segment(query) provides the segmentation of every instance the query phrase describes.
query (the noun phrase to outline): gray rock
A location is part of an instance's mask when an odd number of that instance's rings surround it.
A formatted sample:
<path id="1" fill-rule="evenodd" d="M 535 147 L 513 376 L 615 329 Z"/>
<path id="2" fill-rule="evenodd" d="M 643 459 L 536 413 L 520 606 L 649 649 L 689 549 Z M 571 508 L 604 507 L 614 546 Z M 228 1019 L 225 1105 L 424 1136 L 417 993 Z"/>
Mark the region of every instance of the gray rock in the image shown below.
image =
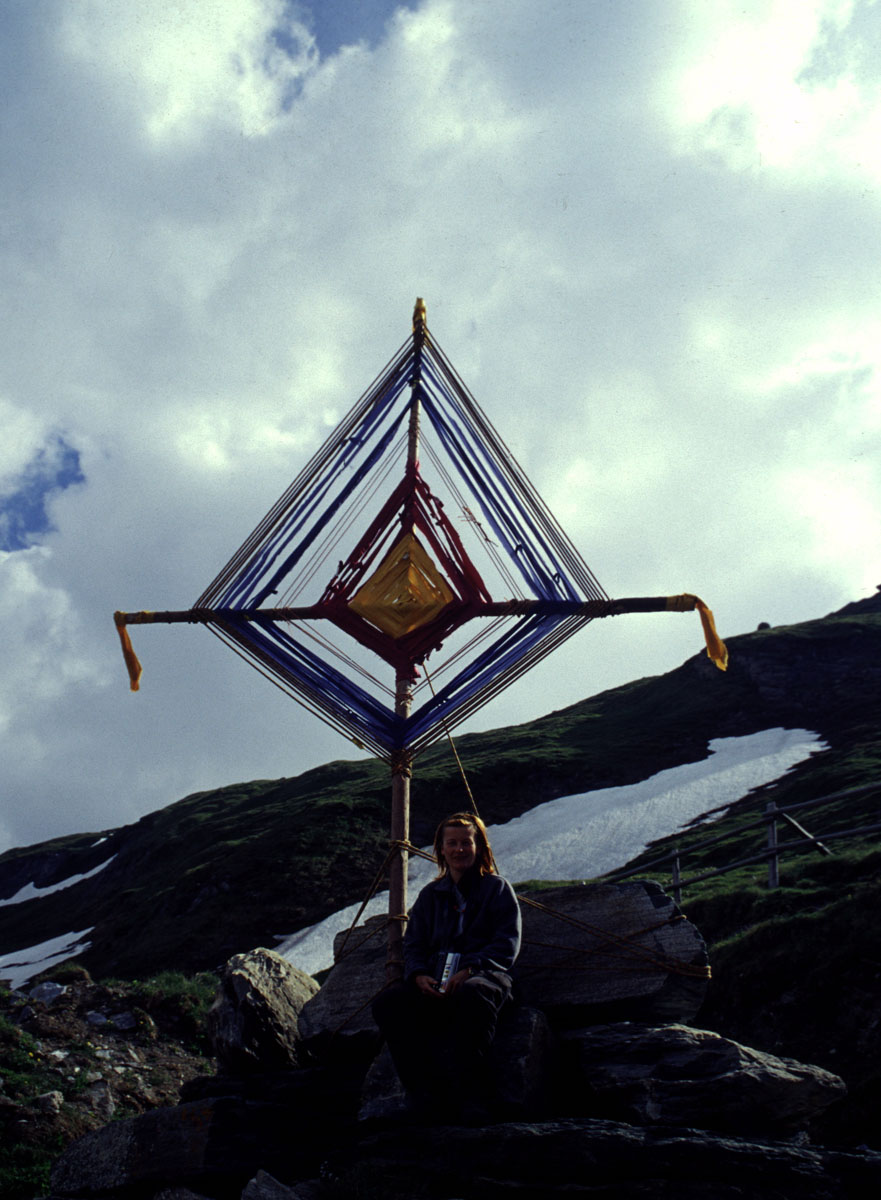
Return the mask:
<path id="1" fill-rule="evenodd" d="M 87 1103 L 105 1120 L 110 1120 L 116 1111 L 116 1104 L 111 1087 L 106 1079 L 101 1077 L 90 1083 L 84 1094 Z"/>
<path id="2" fill-rule="evenodd" d="M 324 1168 L 340 1195 L 379 1194 L 391 1200 L 413 1196 L 417 1179 L 423 1195 L 468 1200 L 548 1200 L 553 1197 L 603 1197 L 618 1200 L 649 1200 L 658 1197 L 680 1197 L 692 1200 L 858 1200 L 881 1194 L 881 1153 L 856 1154 L 803 1148 L 784 1143 L 750 1141 L 695 1131 L 649 1129 L 603 1120 L 571 1119 L 536 1124 L 516 1122 L 473 1128 L 415 1126 L 380 1131 L 362 1138 L 356 1148 L 330 1157 Z M 369 1184 L 382 1186 L 373 1194 L 367 1190 Z"/>
<path id="3" fill-rule="evenodd" d="M 241 1194 L 241 1200 L 298 1200 L 298 1193 L 295 1189 L 282 1184 L 267 1172 L 260 1170 L 255 1177 L 247 1183 Z"/>
<path id="4" fill-rule="evenodd" d="M 530 903 L 522 903 L 523 945 L 514 970 L 518 1001 L 547 1013 L 554 1027 L 577 1027 L 597 1021 L 630 1019 L 660 1024 L 693 1019 L 705 997 L 709 974 L 706 947 L 700 935 L 658 884 L 648 880 L 617 884 L 571 885 L 537 893 Z M 337 935 L 334 944 L 335 964 L 317 995 L 306 1004 L 300 1018 L 300 1034 L 306 1040 L 331 1035 L 348 1038 L 376 1035 L 369 1002 L 386 984 L 386 918 L 376 916 L 354 930 L 343 951 L 344 934 Z"/>
<path id="5" fill-rule="evenodd" d="M 331 1130 L 325 1132 L 300 1119 L 286 1106 L 244 1101 L 228 1096 L 152 1110 L 128 1120 L 111 1122 L 71 1143 L 54 1164 L 51 1175 L 52 1196 L 98 1196 L 109 1193 L 131 1193 L 138 1196 L 151 1195 L 160 1188 L 187 1188 L 210 1195 L 227 1194 L 235 1187 L 240 1191 L 261 1169 L 279 1178 L 314 1176 L 330 1144 Z"/>
<path id="6" fill-rule="evenodd" d="M 546 1110 L 550 1100 L 550 1094 L 554 1041 L 547 1018 L 540 1010 L 516 1005 L 502 1011 L 490 1056 L 501 1110 L 510 1115 L 533 1117 Z"/>
<path id="7" fill-rule="evenodd" d="M 208 1031 L 215 1053 L 222 1068 L 233 1073 L 284 1069 L 298 1065 L 299 1017 L 304 1005 L 319 989 L 316 981 L 271 950 L 261 948 L 229 959 L 221 976 L 217 997 L 208 1017 Z"/>
<path id="8" fill-rule="evenodd" d="M 371 1013 L 370 1002 L 386 985 L 386 941 L 387 917 L 373 917 L 351 932 L 351 937 L 339 932 L 334 939 L 334 965 L 317 994 L 306 1003 L 300 1016 L 300 1032 L 304 1040 L 330 1036 L 348 1039 L 359 1037 L 374 1042 L 378 1032 Z"/>
<path id="9" fill-rule="evenodd" d="M 658 884 L 646 879 L 615 884 L 570 885 L 538 893 L 523 900 L 523 944 L 514 971 L 520 1001 L 546 1011 L 554 1027 L 573 1027 L 608 1020 L 636 1020 L 654 1024 L 692 1020 L 704 1001 L 709 978 L 707 950 L 700 934 Z"/>
<path id="10" fill-rule="evenodd" d="M 208 1200 L 199 1193 L 194 1192 L 187 1188 L 181 1187 L 171 1187 L 162 1189 L 154 1194 L 153 1200 Z"/>
<path id="11" fill-rule="evenodd" d="M 691 1126 L 730 1133 L 784 1136 L 804 1128 L 814 1117 L 847 1093 L 843 1080 L 821 1068 L 760 1052 L 710 1032 L 677 1025 L 654 1027 L 623 1023 L 591 1028 L 564 1036 L 564 1060 L 569 1066 L 568 1112 L 617 1119 L 640 1125 Z"/>
<path id="12" fill-rule="evenodd" d="M 383 1046 L 367 1072 L 364 1084 L 359 1120 L 365 1122 L 399 1118 L 407 1113 L 407 1099 L 405 1091 L 399 1079 L 390 1053 L 387 1046 Z"/>
<path id="13" fill-rule="evenodd" d="M 41 1111 L 47 1113 L 56 1114 L 60 1112 L 64 1101 L 63 1094 L 59 1091 L 53 1090 L 36 1096 L 31 1102 L 32 1106 Z"/>
<path id="14" fill-rule="evenodd" d="M 34 986 L 28 993 L 28 998 L 34 1002 L 49 1006 L 62 995 L 66 992 L 66 987 L 55 982 L 47 981 Z"/>
<path id="15" fill-rule="evenodd" d="M 122 1011 L 109 1016 L 108 1021 L 116 1031 L 123 1032 L 129 1032 L 135 1029 L 138 1023 L 137 1019 L 133 1013 L 129 1011 Z"/>

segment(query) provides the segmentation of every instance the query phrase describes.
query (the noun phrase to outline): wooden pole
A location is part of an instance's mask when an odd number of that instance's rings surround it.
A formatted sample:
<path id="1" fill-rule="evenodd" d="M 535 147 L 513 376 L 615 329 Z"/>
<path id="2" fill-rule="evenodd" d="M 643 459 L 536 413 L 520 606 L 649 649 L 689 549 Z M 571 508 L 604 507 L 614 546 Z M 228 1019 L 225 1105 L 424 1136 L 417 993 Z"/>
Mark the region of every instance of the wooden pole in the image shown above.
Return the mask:
<path id="1" fill-rule="evenodd" d="M 407 908 L 407 880 L 409 828 L 410 788 L 412 757 L 407 747 L 393 757 L 390 838 L 398 847 L 389 864 L 389 903 L 387 981 L 392 982 L 403 977 L 403 939 Z M 407 463 L 408 476 L 413 473 L 418 463 L 422 350 L 426 332 L 424 303 L 420 297 L 416 302 L 413 317 L 414 368 L 410 382 L 411 394 L 408 432 Z M 411 712 L 413 679 L 410 673 L 399 673 L 396 678 L 395 711 L 397 717 L 406 720 Z M 402 533 L 413 532 L 413 506 L 408 503 L 404 507 Z"/>
<path id="2" fill-rule="evenodd" d="M 779 885 L 779 863 L 777 851 L 777 827 L 775 816 L 777 809 L 776 803 L 772 800 L 766 804 L 767 830 L 767 845 L 770 852 L 768 860 L 768 889 L 776 889 Z"/>
<path id="3" fill-rule="evenodd" d="M 672 885 L 673 897 L 676 904 L 680 906 L 682 893 L 681 882 L 681 874 L 680 853 L 678 845 L 673 847 L 672 874 Z"/>

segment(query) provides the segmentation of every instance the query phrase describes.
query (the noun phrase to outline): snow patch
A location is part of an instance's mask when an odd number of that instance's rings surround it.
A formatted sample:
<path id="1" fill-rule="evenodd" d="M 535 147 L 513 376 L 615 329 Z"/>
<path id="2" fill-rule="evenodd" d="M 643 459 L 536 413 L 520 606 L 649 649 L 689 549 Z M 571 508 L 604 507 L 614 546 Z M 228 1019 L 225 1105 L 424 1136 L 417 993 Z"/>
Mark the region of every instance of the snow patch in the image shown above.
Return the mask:
<path id="1" fill-rule="evenodd" d="M 91 929 L 62 935 L 26 949 L 15 951 L 0 957 L 0 979 L 7 980 L 13 988 L 21 988 L 33 977 L 56 963 L 64 961 L 88 949 L 90 943 L 84 939 L 91 933 Z"/>
<path id="2" fill-rule="evenodd" d="M 699 816 L 739 800 L 752 789 L 776 781 L 800 762 L 827 747 L 817 734 L 806 730 L 774 728 L 746 736 L 712 739 L 707 759 L 662 771 L 639 783 L 567 796 L 543 804 L 504 824 L 488 827 L 499 872 L 513 882 L 532 880 L 559 881 L 597 877 L 625 864 L 656 839 L 667 836 Z M 349 927 L 359 907 L 353 904 L 315 925 L 281 940 L 275 951 L 311 975 L 332 966 L 334 935 Z M 412 860 L 408 878 L 411 899 L 437 872 L 433 864 L 421 859 Z M 374 897 L 365 910 L 364 918 L 387 912 L 387 892 Z"/>
<path id="3" fill-rule="evenodd" d="M 72 876 L 55 884 L 42 888 L 38 887 L 32 882 L 24 886 L 13 896 L 4 900 L 0 900 L 0 906 L 12 905 L 36 898 L 42 898 L 72 886 L 86 879 L 93 877 L 102 871 L 114 861 L 116 855 L 114 855 L 88 872 Z"/>

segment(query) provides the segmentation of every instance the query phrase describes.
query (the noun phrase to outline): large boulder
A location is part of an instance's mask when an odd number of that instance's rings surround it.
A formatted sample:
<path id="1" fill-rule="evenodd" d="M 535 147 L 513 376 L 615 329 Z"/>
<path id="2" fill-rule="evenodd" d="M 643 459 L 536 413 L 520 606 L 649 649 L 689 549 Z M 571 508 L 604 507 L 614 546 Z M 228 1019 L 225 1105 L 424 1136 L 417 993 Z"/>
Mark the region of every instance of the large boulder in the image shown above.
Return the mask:
<path id="1" fill-rule="evenodd" d="M 706 947 L 700 935 L 660 886 L 650 880 L 615 884 L 569 885 L 522 897 L 523 943 L 515 969 L 515 996 L 520 1003 L 546 1012 L 555 1028 L 578 1027 L 594 1021 L 637 1020 L 656 1024 L 692 1020 L 704 1000 L 709 974 Z M 376 1038 L 369 1002 L 386 985 L 385 917 L 375 917 L 348 935 L 338 934 L 334 944 L 335 964 L 318 994 L 306 1004 L 299 1019 L 302 1038 Z"/>
<path id="2" fill-rule="evenodd" d="M 245 1100 L 229 1096 L 186 1103 L 172 1108 L 162 1108 L 125 1120 L 113 1122 L 74 1141 L 56 1161 L 50 1177 L 53 1197 L 148 1197 L 164 1187 L 185 1187 L 220 1200 L 238 1200 L 245 1185 L 261 1168 L 283 1182 L 313 1176 L 336 1140 L 330 1126 L 306 1123 L 289 1106 Z"/>
<path id="3" fill-rule="evenodd" d="M 349 934 L 339 933 L 333 938 L 334 965 L 317 994 L 306 1003 L 300 1015 L 300 1033 L 304 1041 L 319 1040 L 325 1042 L 332 1038 L 356 1039 L 376 1049 L 378 1031 L 372 1016 L 371 1001 L 386 985 L 386 943 L 387 917 L 372 917 Z"/>
<path id="4" fill-rule="evenodd" d="M 299 1065 L 299 1016 L 306 1002 L 319 991 L 319 986 L 315 980 L 272 951 L 260 948 L 253 951 L 235 956 L 226 963 L 220 979 L 217 997 L 208 1017 L 208 1033 L 221 1069 L 233 1073 L 279 1070 Z"/>
<path id="5" fill-rule="evenodd" d="M 824 1069 L 751 1049 L 712 1032 L 676 1025 L 656 1027 L 622 1023 L 590 1028 L 562 1036 L 562 1057 L 568 1082 L 560 1099 L 567 1113 L 615 1119 L 638 1125 L 690 1126 L 735 1134 L 785 1136 L 806 1128 L 824 1109 L 847 1094 L 843 1080 Z"/>
<path id="6" fill-rule="evenodd" d="M 463 1200 L 543 1200 L 600 1197 L 617 1200 L 647 1200 L 658 1196 L 695 1200 L 860 1200 L 881 1194 L 881 1153 L 847 1153 L 766 1141 L 752 1141 L 691 1130 L 648 1129 L 604 1120 L 571 1119 L 541 1123 L 512 1122 L 480 1128 L 420 1127 L 379 1131 L 361 1139 L 356 1148 L 332 1156 L 325 1164 L 322 1176 L 334 1185 L 333 1195 L 381 1195 L 392 1200 L 415 1196 Z"/>
<path id="7" fill-rule="evenodd" d="M 689 1021 L 696 1015 L 705 997 L 710 974 L 705 943 L 696 927 L 687 920 L 659 884 L 647 879 L 614 884 L 570 885 L 521 896 L 524 941 L 514 971 L 517 997 L 524 1003 L 545 1010 L 555 1028 L 569 1028 L 610 1020 L 629 1020 L 655 1024 Z"/>

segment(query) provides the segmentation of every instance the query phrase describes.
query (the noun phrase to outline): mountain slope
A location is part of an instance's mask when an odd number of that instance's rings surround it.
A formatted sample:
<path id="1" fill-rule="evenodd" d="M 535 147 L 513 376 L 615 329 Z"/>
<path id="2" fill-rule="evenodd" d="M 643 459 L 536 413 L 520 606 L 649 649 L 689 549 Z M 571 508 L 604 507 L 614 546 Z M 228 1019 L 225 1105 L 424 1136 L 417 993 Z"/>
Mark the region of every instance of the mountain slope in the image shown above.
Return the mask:
<path id="1" fill-rule="evenodd" d="M 5 954 L 75 931 L 90 930 L 91 947 L 79 957 L 95 976 L 139 977 L 167 968 L 191 971 L 217 966 L 233 953 L 273 941 L 363 897 L 386 851 L 389 785 L 386 766 L 370 761 L 332 763 L 291 779 L 252 782 L 194 795 L 119 829 L 62 838 L 0 855 L 0 898 L 11 898 L 30 882 L 44 888 L 105 867 L 61 890 L 0 908 L 0 953 Z M 635 782 L 666 768 L 704 757 L 711 738 L 748 734 L 773 726 L 801 726 L 821 733 L 831 748 L 800 766 L 780 784 L 804 799 L 881 776 L 881 595 L 817 620 L 730 638 L 730 670 L 722 675 L 701 653 L 665 675 L 636 681 L 524 725 L 461 737 L 457 745 L 483 818 L 490 823 L 505 821 L 546 800 L 571 793 Z M 466 804 L 462 783 L 448 747 L 438 745 L 417 760 L 412 790 L 412 839 L 424 845 L 443 813 Z"/>

